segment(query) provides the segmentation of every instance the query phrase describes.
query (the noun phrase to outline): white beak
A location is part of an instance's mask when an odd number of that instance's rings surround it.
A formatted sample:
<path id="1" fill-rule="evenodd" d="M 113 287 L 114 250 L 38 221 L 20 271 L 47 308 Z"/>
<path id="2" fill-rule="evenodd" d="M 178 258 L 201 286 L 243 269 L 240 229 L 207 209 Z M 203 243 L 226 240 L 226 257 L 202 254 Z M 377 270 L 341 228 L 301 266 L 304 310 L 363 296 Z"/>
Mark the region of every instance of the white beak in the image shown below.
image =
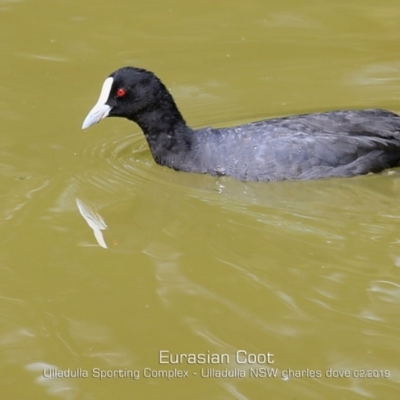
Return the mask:
<path id="1" fill-rule="evenodd" d="M 95 105 L 88 114 L 83 122 L 82 129 L 87 129 L 92 125 L 107 117 L 112 107 L 106 104 L 110 94 L 113 82 L 113 78 L 109 76 L 105 81 L 102 88 L 99 99 Z"/>

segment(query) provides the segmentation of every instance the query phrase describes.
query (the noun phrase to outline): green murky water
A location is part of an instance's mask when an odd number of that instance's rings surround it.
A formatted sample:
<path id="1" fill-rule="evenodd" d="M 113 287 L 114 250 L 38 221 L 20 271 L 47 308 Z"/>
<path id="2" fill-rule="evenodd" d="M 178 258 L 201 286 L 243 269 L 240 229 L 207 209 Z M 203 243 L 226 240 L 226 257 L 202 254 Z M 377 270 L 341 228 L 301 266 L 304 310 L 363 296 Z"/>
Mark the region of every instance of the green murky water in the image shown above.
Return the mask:
<path id="1" fill-rule="evenodd" d="M 342 108 L 380 107 L 400 111 L 399 5 L 397 1 L 233 1 L 220 3 L 207 1 L 80 2 L 79 1 L 0 1 L 0 237 L 0 385 L 3 399 L 261 399 L 395 399 L 399 398 L 400 298 L 400 182 L 398 173 L 323 181 L 246 184 L 229 179 L 179 173 L 156 166 L 138 127 L 128 121 L 109 119 L 85 133 L 80 130 L 82 120 L 95 101 L 105 76 L 122 65 L 134 65 L 155 71 L 169 87 L 189 124 L 195 127 L 208 125 L 223 126 L 273 116 Z M 98 232 L 107 248 L 100 247 L 92 229 L 78 211 L 77 198 L 88 212 L 108 227 Z M 174 364 L 176 354 L 183 362 Z"/>

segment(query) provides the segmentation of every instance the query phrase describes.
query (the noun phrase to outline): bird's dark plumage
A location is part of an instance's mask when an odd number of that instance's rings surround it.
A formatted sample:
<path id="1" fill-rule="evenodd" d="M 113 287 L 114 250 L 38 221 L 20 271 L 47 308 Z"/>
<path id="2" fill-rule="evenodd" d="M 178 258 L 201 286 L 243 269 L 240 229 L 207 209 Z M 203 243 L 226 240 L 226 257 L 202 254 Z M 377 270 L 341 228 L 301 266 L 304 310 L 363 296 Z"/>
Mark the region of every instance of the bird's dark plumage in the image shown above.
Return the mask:
<path id="1" fill-rule="evenodd" d="M 187 126 L 171 95 L 164 85 L 152 72 L 132 67 L 125 67 L 114 72 L 106 79 L 98 102 L 85 119 L 83 129 L 107 116 L 124 117 L 137 123 L 143 131 L 155 161 L 159 164 L 183 171 L 216 175 L 225 175 L 246 181 L 273 181 L 289 179 L 312 179 L 330 177 L 342 177 L 377 172 L 400 165 L 400 117 L 392 112 L 378 109 L 364 110 L 348 110 L 309 114 L 264 120 L 234 127 L 217 129 L 209 128 L 193 130 Z"/>

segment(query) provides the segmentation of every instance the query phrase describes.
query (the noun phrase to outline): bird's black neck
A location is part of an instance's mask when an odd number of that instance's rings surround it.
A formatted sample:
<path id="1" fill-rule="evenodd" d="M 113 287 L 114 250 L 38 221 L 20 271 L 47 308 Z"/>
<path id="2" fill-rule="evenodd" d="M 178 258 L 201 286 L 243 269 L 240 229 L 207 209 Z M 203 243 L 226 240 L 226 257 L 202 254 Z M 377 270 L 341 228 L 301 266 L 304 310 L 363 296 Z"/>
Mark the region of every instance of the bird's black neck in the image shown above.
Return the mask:
<path id="1" fill-rule="evenodd" d="M 138 124 L 143 131 L 154 159 L 159 164 L 168 166 L 174 168 L 178 168 L 178 163 L 184 159 L 190 151 L 192 146 L 193 134 L 193 130 L 189 128 L 168 91 L 161 93 L 156 106 L 152 107 L 151 105 L 145 109 L 138 112 L 132 120 Z"/>

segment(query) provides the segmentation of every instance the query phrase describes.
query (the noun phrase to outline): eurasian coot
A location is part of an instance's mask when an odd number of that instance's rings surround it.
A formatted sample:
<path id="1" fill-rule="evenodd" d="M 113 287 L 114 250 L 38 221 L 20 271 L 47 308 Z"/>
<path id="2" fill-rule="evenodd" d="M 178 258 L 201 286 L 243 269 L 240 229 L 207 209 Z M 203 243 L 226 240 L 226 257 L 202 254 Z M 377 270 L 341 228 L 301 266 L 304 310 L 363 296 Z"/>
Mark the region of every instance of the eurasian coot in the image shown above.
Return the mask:
<path id="1" fill-rule="evenodd" d="M 400 164 L 400 117 L 392 112 L 378 109 L 362 110 L 348 110 L 309 114 L 263 120 L 233 127 L 214 129 L 210 127 L 194 130 L 187 126 L 171 95 L 163 83 L 150 71 L 132 67 L 124 67 L 112 73 L 104 82 L 99 99 L 84 121 L 82 128 L 86 128 L 106 117 L 123 117 L 137 123 L 143 131 L 155 161 L 159 164 L 176 170 L 220 176 L 225 175 L 245 181 L 275 181 L 289 179 L 311 179 L 331 177 L 342 177 L 381 171 Z"/>

